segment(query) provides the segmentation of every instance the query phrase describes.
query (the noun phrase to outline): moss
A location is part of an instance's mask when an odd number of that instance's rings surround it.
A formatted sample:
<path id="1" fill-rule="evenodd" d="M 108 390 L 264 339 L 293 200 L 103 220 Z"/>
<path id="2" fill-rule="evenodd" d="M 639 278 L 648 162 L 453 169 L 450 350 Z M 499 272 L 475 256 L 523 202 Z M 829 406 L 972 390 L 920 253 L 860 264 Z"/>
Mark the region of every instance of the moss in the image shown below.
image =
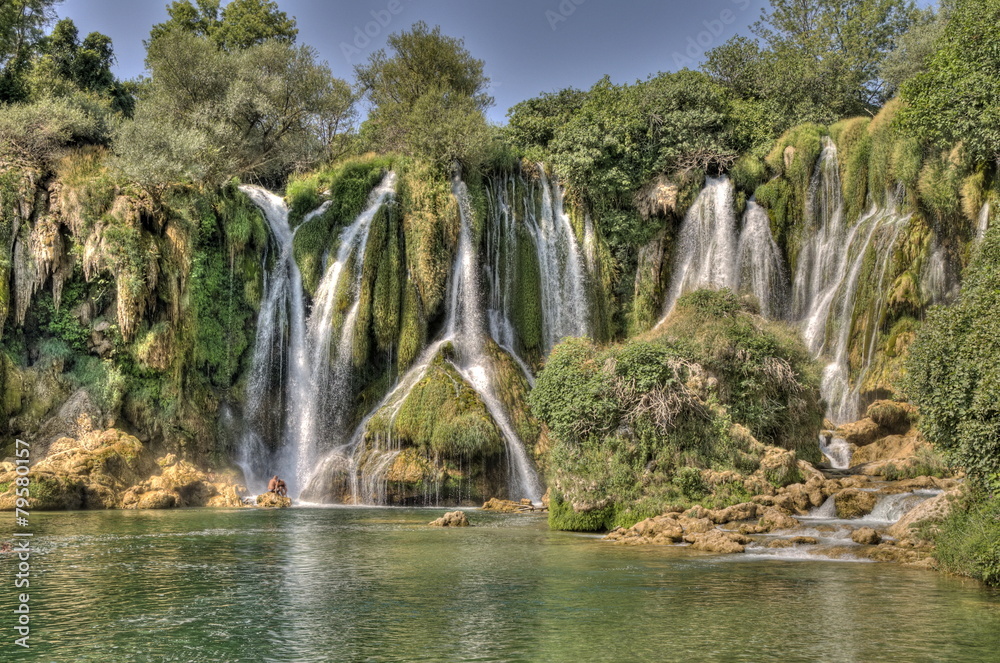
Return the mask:
<path id="1" fill-rule="evenodd" d="M 424 346 L 427 334 L 426 323 L 420 309 L 419 297 L 413 284 L 407 281 L 403 286 L 401 319 L 397 357 L 397 370 L 400 374 L 404 373 L 417 357 Z"/>
<path id="2" fill-rule="evenodd" d="M 827 132 L 822 125 L 807 123 L 792 128 L 780 137 L 766 158 L 766 163 L 773 172 L 783 175 L 798 189 L 803 191 L 807 188 L 823 146 L 823 139 Z"/>
<path id="3" fill-rule="evenodd" d="M 868 203 L 869 165 L 872 147 L 872 139 L 868 130 L 872 119 L 860 117 L 842 121 L 832 126 L 830 132 L 837 145 L 840 167 L 846 219 L 858 219 L 866 209 Z"/>
<path id="4" fill-rule="evenodd" d="M 614 510 L 611 506 L 585 511 L 577 511 L 561 495 L 553 494 L 550 499 L 548 522 L 550 529 L 561 531 L 599 532 L 611 529 L 614 518 Z"/>
<path id="5" fill-rule="evenodd" d="M 918 190 L 921 203 L 927 207 L 935 217 L 939 219 L 954 218 L 961 213 L 961 180 L 958 168 L 946 153 L 927 159 L 918 179 Z"/>
<path id="6" fill-rule="evenodd" d="M 369 434 L 391 435 L 394 440 L 405 446 L 414 446 L 423 451 L 455 459 L 465 456 L 481 458 L 500 455 L 504 452 L 505 446 L 500 433 L 481 400 L 443 356 L 438 356 L 429 368 L 424 378 L 415 385 L 394 416 L 390 407 L 373 417 L 369 427 Z"/>
<path id="7" fill-rule="evenodd" d="M 728 173 L 737 191 L 751 196 L 756 189 L 767 181 L 768 177 L 767 163 L 751 153 L 739 158 Z"/>
<path id="8" fill-rule="evenodd" d="M 541 278 L 537 255 L 533 239 L 523 225 L 518 225 L 516 240 L 515 273 L 511 275 L 514 281 L 513 288 L 514 294 L 511 303 L 511 322 L 516 330 L 525 354 L 539 360 L 544 349 L 543 332 Z"/>

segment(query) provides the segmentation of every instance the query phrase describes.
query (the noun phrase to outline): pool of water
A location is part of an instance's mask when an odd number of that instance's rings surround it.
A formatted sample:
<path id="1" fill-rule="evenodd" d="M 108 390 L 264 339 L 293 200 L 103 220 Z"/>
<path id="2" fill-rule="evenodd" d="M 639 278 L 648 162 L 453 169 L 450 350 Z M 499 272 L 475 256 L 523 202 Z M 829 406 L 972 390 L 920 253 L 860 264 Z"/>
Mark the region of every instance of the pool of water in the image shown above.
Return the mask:
<path id="1" fill-rule="evenodd" d="M 166 661 L 573 661 L 994 661 L 1000 658 L 1000 592 L 966 581 L 890 565 L 715 556 L 676 547 L 624 547 L 594 537 L 548 531 L 544 517 L 470 512 L 471 529 L 427 528 L 443 511 L 423 509 L 298 508 L 289 510 L 196 510 L 32 514 L 36 552 L 33 558 L 31 650 L 13 648 L 14 559 L 0 555 L 3 661 L 126 662 Z"/>

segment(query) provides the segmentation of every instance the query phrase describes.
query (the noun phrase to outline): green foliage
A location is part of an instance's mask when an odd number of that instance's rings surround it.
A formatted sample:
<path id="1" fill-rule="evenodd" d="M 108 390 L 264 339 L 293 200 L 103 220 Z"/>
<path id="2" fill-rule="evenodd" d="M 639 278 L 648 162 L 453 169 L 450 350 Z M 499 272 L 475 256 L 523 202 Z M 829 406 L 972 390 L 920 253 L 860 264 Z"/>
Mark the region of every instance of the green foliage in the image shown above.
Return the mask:
<path id="1" fill-rule="evenodd" d="M 993 586 L 1000 585 L 1000 496 L 973 492 L 954 505 L 952 511 L 940 526 L 935 537 L 936 548 L 935 555 L 942 569 L 948 572 L 971 577 Z"/>
<path id="2" fill-rule="evenodd" d="M 387 152 L 396 152 L 429 160 L 448 169 L 457 160 L 474 167 L 483 160 L 491 134 L 483 112 L 493 104 L 493 99 L 486 92 L 490 80 L 484 75 L 484 62 L 471 57 L 462 40 L 444 36 L 438 26 L 431 30 L 424 22 L 417 22 L 407 31 L 390 35 L 388 41 L 391 56 L 383 48 L 372 54 L 366 64 L 358 65 L 355 71 L 359 84 L 372 106 L 364 131 L 374 147 Z"/>
<path id="3" fill-rule="evenodd" d="M 758 100 L 769 112 L 778 131 L 802 122 L 828 123 L 878 108 L 888 97 L 880 72 L 881 65 L 900 37 L 922 16 L 910 0 L 826 0 L 816 3 L 804 3 L 797 0 L 771 0 L 771 7 L 751 29 L 763 43 L 739 36 L 708 53 L 705 69 L 741 98 Z"/>
<path id="4" fill-rule="evenodd" d="M 905 104 L 900 113 L 900 121 L 906 130 L 941 149 L 946 149 L 961 141 L 974 160 L 991 161 L 1000 156 L 1000 109 L 995 102 L 1000 94 L 1000 33 L 994 28 L 1000 20 L 1000 0 L 956 0 L 941 35 L 934 43 L 935 51 L 929 58 L 926 69 L 903 84 L 901 94 Z"/>
<path id="5" fill-rule="evenodd" d="M 492 457 L 502 454 L 505 448 L 503 440 L 485 406 L 472 389 L 466 385 L 459 373 L 440 355 L 434 360 L 426 375 L 413 389 L 393 418 L 391 408 L 376 415 L 369 427 L 369 434 L 391 434 L 394 439 L 407 446 L 414 446 L 423 451 L 455 459 Z"/>
<path id="6" fill-rule="evenodd" d="M 974 480 L 985 483 L 1000 483 L 1000 367 L 994 359 L 1000 355 L 1000 322 L 995 314 L 1000 301 L 1000 228 L 994 224 L 989 231 L 969 267 L 958 303 L 948 308 L 933 309 L 920 329 L 910 351 L 905 384 L 906 393 L 921 410 L 920 428 L 929 441 L 948 454 L 950 460 L 965 469 Z"/>
<path id="7" fill-rule="evenodd" d="M 174 29 L 179 29 L 199 36 L 208 37 L 220 48 L 229 51 L 249 48 L 273 40 L 289 44 L 294 43 L 298 32 L 294 18 L 289 18 L 286 13 L 278 9 L 278 4 L 272 0 L 232 0 L 220 11 L 220 0 L 196 0 L 194 5 L 190 0 L 174 0 L 167 8 L 170 20 L 152 27 L 149 42 L 154 41 Z"/>
<path id="8" fill-rule="evenodd" d="M 53 7 L 59 0 L 5 0 L 0 6 L 0 104 L 21 101 L 28 95 L 23 76 L 30 65 L 31 59 L 43 36 L 43 30 L 54 17 Z"/>
<path id="9" fill-rule="evenodd" d="M 0 105 L 0 152 L 20 157 L 32 163 L 51 163 L 58 154 L 60 149 L 69 143 L 99 140 L 101 133 L 101 124 L 95 116 L 69 100 L 52 98 L 47 98 L 41 101 L 28 104 Z"/>
<path id="10" fill-rule="evenodd" d="M 672 317 L 645 338 L 602 349 L 583 339 L 567 339 L 553 350 L 528 399 L 533 412 L 550 429 L 550 484 L 566 503 L 555 506 L 549 523 L 558 527 L 605 528 L 647 511 L 660 512 L 668 505 L 706 496 L 699 469 L 733 470 L 748 474 L 758 470 L 764 442 L 792 449 L 811 459 L 817 455 L 815 440 L 820 427 L 819 370 L 792 330 L 744 312 L 732 292 L 699 291 L 680 299 Z M 782 486 L 797 476 L 783 471 L 766 479 Z M 744 493 L 730 490 L 719 502 Z"/>
<path id="11" fill-rule="evenodd" d="M 106 412 L 118 412 L 129 386 L 129 379 L 113 361 L 100 359 L 92 356 L 85 356 L 78 359 L 75 363 L 70 375 L 77 383 L 81 387 L 85 388 L 97 404 Z"/>
<path id="12" fill-rule="evenodd" d="M 119 156 L 118 166 L 127 176 L 154 190 L 183 181 L 222 183 L 234 176 L 254 177 L 274 183 L 294 167 L 314 163 L 329 153 L 328 141 L 337 139 L 323 127 L 344 126 L 353 115 L 353 96 L 344 94 L 345 83 L 333 77 L 327 65 L 317 64 L 314 50 L 271 39 L 245 49 L 225 51 L 206 38 L 174 26 L 148 43 L 147 62 L 151 77 L 141 89 L 133 121 L 123 123 L 115 132 L 115 151 Z"/>

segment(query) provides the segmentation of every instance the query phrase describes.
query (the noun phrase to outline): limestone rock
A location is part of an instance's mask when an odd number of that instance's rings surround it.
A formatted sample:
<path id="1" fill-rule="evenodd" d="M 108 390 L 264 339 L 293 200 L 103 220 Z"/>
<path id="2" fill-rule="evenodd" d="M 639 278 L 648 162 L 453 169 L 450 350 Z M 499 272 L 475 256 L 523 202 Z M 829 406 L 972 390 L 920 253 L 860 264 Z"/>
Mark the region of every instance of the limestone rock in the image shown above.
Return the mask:
<path id="1" fill-rule="evenodd" d="M 875 493 L 863 491 L 853 488 L 848 488 L 837 493 L 834 497 L 834 501 L 836 508 L 837 517 L 843 519 L 851 519 L 860 518 L 870 513 L 874 508 L 877 501 L 877 497 Z"/>
<path id="2" fill-rule="evenodd" d="M 748 502 L 731 506 L 725 509 L 710 511 L 707 517 L 713 522 L 717 524 L 723 524 L 738 521 L 750 520 L 756 518 L 758 514 L 759 504 Z"/>
<path id="3" fill-rule="evenodd" d="M 745 545 L 752 541 L 749 537 L 735 533 L 713 529 L 707 532 L 685 535 L 684 539 L 692 544 L 693 549 L 726 554 L 741 553 L 745 551 Z"/>
<path id="4" fill-rule="evenodd" d="M 444 516 L 429 523 L 430 526 L 443 527 L 469 527 L 470 523 L 467 518 L 465 512 L 461 511 L 447 512 Z"/>
<path id="5" fill-rule="evenodd" d="M 889 433 L 902 434 L 909 430 L 917 417 L 917 408 L 910 404 L 886 400 L 873 402 L 868 408 L 866 416 Z"/>
<path id="6" fill-rule="evenodd" d="M 788 529 L 792 529 L 798 526 L 799 522 L 789 514 L 775 507 L 770 507 L 765 509 L 759 520 L 758 525 L 763 532 Z"/>
<path id="7" fill-rule="evenodd" d="M 954 489 L 931 498 L 920 504 L 906 514 L 888 530 L 888 535 L 901 540 L 915 537 L 912 527 L 921 523 L 943 520 L 950 512 L 954 501 L 960 493 L 960 489 Z"/>
<path id="8" fill-rule="evenodd" d="M 864 545 L 877 545 L 881 542 L 882 538 L 880 534 L 872 528 L 868 527 L 863 527 L 856 530 L 851 534 L 851 539 L 856 543 Z"/>
<path id="9" fill-rule="evenodd" d="M 258 507 L 269 508 L 287 508 L 292 506 L 292 500 L 286 496 L 280 496 L 274 493 L 266 492 L 257 496 L 256 503 Z"/>
<path id="10" fill-rule="evenodd" d="M 176 497 L 174 494 L 160 490 L 156 490 L 147 492 L 138 497 L 135 508 L 138 509 L 168 509 L 176 506 Z"/>
<path id="11" fill-rule="evenodd" d="M 837 428 L 834 432 L 835 437 L 843 439 L 849 444 L 857 446 L 864 446 L 872 443 L 884 435 L 880 426 L 871 419 L 866 418 L 855 422 L 846 424 Z"/>

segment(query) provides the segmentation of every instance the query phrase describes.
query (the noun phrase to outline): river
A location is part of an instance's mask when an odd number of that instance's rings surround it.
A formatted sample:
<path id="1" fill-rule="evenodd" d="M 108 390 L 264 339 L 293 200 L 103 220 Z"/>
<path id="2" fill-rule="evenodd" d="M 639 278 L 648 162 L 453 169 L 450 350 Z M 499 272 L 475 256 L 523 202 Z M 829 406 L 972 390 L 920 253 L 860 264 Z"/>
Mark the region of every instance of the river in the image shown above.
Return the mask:
<path id="1" fill-rule="evenodd" d="M 996 661 L 1000 650 L 1000 592 L 972 582 L 887 564 L 750 558 L 704 554 L 678 547 L 625 547 L 584 535 L 548 531 L 544 517 L 469 512 L 471 529 L 427 528 L 442 510 L 371 508 L 296 508 L 284 511 L 203 509 L 32 514 L 35 533 L 31 593 L 31 650 L 12 651 L 14 590 L 0 592 L 6 661 L 108 662 L 187 661 L 564 661 L 576 663 L 610 661 Z M 0 555 L 2 578 L 13 578 L 15 560 Z"/>

